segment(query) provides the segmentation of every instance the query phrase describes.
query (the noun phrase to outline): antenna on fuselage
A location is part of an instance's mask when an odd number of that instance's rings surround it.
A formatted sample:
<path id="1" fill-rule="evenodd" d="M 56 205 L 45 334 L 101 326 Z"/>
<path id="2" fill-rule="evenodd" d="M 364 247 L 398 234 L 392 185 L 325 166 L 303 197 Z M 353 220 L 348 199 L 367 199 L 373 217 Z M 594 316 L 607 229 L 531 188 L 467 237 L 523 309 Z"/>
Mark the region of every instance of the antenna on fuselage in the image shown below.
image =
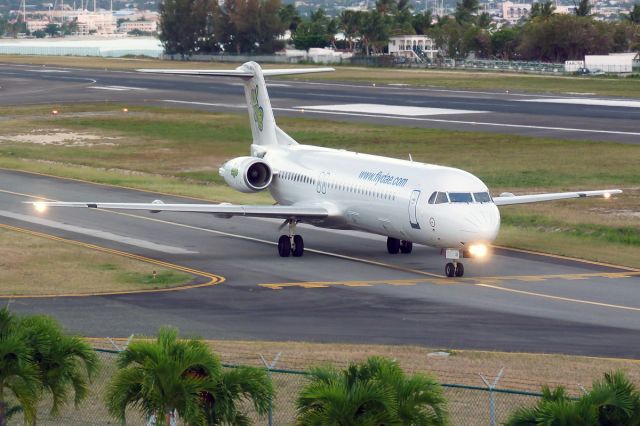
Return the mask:
<path id="1" fill-rule="evenodd" d="M 413 162 L 412 156 L 409 152 L 409 161 Z"/>

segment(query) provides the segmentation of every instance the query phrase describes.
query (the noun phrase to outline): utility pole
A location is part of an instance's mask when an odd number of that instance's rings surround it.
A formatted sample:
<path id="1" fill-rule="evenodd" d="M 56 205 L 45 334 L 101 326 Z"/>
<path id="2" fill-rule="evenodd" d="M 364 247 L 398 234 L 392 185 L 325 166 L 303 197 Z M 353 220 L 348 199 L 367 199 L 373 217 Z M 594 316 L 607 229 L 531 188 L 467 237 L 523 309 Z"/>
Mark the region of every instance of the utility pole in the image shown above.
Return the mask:
<path id="1" fill-rule="evenodd" d="M 494 379 L 491 385 L 488 380 L 483 375 L 479 374 L 480 377 L 489 390 L 489 426 L 497 426 L 496 419 L 495 394 L 494 391 L 495 390 L 504 370 L 504 367 L 500 369 L 498 375 Z"/>

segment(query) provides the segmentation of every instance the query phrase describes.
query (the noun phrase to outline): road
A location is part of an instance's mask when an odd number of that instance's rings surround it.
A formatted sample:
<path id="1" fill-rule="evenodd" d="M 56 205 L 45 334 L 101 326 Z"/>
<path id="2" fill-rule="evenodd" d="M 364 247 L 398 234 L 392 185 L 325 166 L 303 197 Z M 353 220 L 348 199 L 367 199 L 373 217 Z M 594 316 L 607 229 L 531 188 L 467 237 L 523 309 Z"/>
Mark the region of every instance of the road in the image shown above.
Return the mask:
<path id="1" fill-rule="evenodd" d="M 268 86 L 276 116 L 288 116 L 417 127 L 478 131 L 596 141 L 610 141 L 640 144 L 640 100 L 607 98 L 570 94 L 532 94 L 406 87 L 395 85 L 378 85 L 280 80 L 270 80 Z M 233 79 L 190 76 L 175 76 L 144 74 L 133 71 L 118 71 L 2 64 L 0 58 L 0 87 L 1 105 L 16 105 L 114 101 L 137 105 L 141 104 L 191 108 L 213 111 L 245 111 L 241 82 Z"/>
<path id="2" fill-rule="evenodd" d="M 384 238 L 355 232 L 332 231 L 300 226 L 308 250 L 303 258 L 279 258 L 275 246 L 279 223 L 267 220 L 243 218 L 217 219 L 205 214 L 165 213 L 121 213 L 84 209 L 53 209 L 41 218 L 24 202 L 37 196 L 60 200 L 146 201 L 161 198 L 166 202 L 186 199 L 13 171 L 0 171 L 0 223 L 107 247 L 224 276 L 225 282 L 214 286 L 174 292 L 38 299 L 17 297 L 11 307 L 19 312 L 44 312 L 54 315 L 67 327 L 88 336 L 126 337 L 132 333 L 154 333 L 160 325 L 171 324 L 188 333 L 214 339 L 298 340 L 325 342 L 415 344 L 429 347 L 544 352 L 624 357 L 640 357 L 640 271 L 497 248 L 489 262 L 467 261 L 465 279 L 442 279 L 443 259 L 435 249 L 417 246 L 411 255 L 388 255 Z"/>

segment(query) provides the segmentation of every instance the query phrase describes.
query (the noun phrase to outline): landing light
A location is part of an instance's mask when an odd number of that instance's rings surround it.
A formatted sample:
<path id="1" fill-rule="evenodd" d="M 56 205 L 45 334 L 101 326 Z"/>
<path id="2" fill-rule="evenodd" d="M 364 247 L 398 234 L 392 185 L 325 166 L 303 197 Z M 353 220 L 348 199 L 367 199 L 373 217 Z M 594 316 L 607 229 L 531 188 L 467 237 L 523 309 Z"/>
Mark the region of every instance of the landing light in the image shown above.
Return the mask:
<path id="1" fill-rule="evenodd" d="M 484 244 L 474 244 L 470 246 L 469 247 L 469 252 L 473 258 L 485 258 L 488 253 L 488 247 Z"/>
<path id="2" fill-rule="evenodd" d="M 607 192 L 603 194 L 603 197 L 606 199 L 610 199 L 611 197 L 611 193 Z"/>
<path id="3" fill-rule="evenodd" d="M 33 203 L 35 210 L 39 213 L 43 213 L 47 210 L 47 206 L 45 202 L 38 201 Z"/>

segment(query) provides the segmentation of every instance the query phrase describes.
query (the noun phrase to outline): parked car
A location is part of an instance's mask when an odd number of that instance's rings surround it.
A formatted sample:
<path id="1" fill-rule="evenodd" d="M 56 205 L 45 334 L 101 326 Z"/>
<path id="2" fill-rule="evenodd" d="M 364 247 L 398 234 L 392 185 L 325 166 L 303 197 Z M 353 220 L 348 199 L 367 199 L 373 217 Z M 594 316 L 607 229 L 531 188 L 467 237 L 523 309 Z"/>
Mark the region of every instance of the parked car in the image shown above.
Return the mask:
<path id="1" fill-rule="evenodd" d="M 584 68 L 579 68 L 576 72 L 577 75 L 582 76 L 588 75 L 589 76 L 605 75 L 605 72 L 600 69 L 595 68 L 591 69 L 582 67 Z"/>

